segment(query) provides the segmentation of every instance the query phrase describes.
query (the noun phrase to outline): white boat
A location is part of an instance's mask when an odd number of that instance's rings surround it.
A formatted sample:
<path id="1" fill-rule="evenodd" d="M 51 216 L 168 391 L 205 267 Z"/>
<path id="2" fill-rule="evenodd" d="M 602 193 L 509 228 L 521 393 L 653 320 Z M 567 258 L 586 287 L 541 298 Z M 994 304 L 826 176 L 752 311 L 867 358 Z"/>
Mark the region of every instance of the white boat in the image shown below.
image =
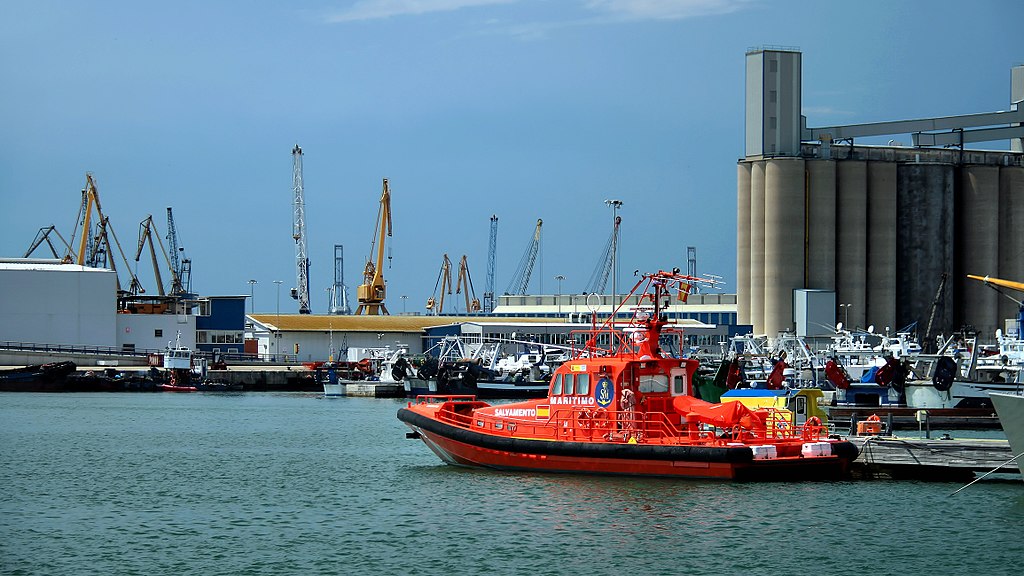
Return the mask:
<path id="1" fill-rule="evenodd" d="M 992 393 L 990 396 L 1002 426 L 1004 432 L 1007 437 L 1013 455 L 1018 458 L 1018 468 L 1024 469 L 1020 463 L 1020 459 L 1024 459 L 1024 396 L 1015 394 Z"/>

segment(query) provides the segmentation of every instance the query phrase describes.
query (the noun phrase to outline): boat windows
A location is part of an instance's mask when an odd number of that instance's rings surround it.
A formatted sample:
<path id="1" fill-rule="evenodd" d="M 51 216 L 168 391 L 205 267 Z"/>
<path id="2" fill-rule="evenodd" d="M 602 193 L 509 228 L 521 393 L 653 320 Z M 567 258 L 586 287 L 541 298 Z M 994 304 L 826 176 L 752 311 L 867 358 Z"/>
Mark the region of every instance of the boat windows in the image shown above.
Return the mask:
<path id="1" fill-rule="evenodd" d="M 560 395 L 562 394 L 564 374 L 558 374 L 554 377 L 554 381 L 552 391 L 552 395 Z"/>
<path id="2" fill-rule="evenodd" d="M 657 374 L 653 375 L 641 375 L 639 378 L 639 391 L 642 393 L 647 393 L 668 392 L 669 388 L 668 376 L 661 374 Z"/>
<path id="3" fill-rule="evenodd" d="M 575 394 L 580 395 L 589 395 L 590 392 L 589 387 L 589 374 L 584 373 L 574 375 L 576 379 L 575 388 Z"/>
<path id="4" fill-rule="evenodd" d="M 675 375 L 673 379 L 673 395 L 681 395 L 685 393 L 685 383 L 686 381 L 684 375 Z"/>

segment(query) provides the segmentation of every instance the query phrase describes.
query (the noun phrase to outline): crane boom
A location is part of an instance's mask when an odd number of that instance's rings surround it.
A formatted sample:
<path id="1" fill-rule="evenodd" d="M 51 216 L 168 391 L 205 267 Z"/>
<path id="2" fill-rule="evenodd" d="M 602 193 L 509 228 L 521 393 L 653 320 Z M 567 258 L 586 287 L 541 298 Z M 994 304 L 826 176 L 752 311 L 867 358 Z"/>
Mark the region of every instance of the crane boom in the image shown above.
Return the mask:
<path id="1" fill-rule="evenodd" d="M 426 309 L 435 315 L 442 314 L 445 300 L 445 294 L 452 294 L 451 267 L 451 262 L 446 252 L 444 255 L 433 295 L 427 300 Z M 441 292 L 438 294 L 439 288 Z"/>
<path id="2" fill-rule="evenodd" d="M 36 249 L 44 242 L 47 244 L 54 258 L 58 259 L 62 258 L 61 254 L 66 254 L 70 247 L 68 243 L 56 229 L 53 224 L 48 227 L 40 228 L 35 238 L 29 248 L 24 254 L 23 258 L 29 258 Z M 63 246 L 63 252 L 59 253 L 50 238 L 51 233 L 55 234 L 60 240 Z"/>
<path id="3" fill-rule="evenodd" d="M 616 216 L 612 232 L 598 261 L 598 263 L 588 282 L 584 291 L 590 293 L 603 294 L 606 288 L 607 282 L 611 272 L 613 263 L 612 255 L 615 253 L 621 220 L 621 217 Z"/>
<path id="4" fill-rule="evenodd" d="M 520 295 L 526 295 L 533 269 L 539 250 L 543 220 L 538 219 L 533 236 L 519 264 L 506 293 Z"/>
<path id="5" fill-rule="evenodd" d="M 306 236 L 306 223 L 304 213 L 304 195 L 302 169 L 302 149 L 296 144 L 292 150 L 293 160 L 293 237 L 296 249 L 296 267 L 297 273 L 296 288 L 293 294 L 298 301 L 300 314 L 307 314 L 311 313 L 309 299 L 309 260 L 307 255 Z"/>
<path id="6" fill-rule="evenodd" d="M 167 206 L 167 223 L 168 229 L 166 237 L 168 241 L 168 256 L 170 268 L 172 272 L 172 285 L 171 290 L 172 294 L 179 294 L 191 292 L 190 264 L 190 260 L 183 257 L 184 248 L 180 244 L 174 221 L 172 208 Z"/>
<path id="7" fill-rule="evenodd" d="M 463 255 L 461 259 L 456 286 L 456 293 L 464 292 L 467 313 L 476 312 L 481 310 L 480 301 L 476 298 L 468 266 L 467 256 Z"/>
<path id="8" fill-rule="evenodd" d="M 392 223 L 388 180 L 384 178 L 383 183 L 383 188 L 380 200 L 375 235 L 371 243 L 371 254 L 376 244 L 376 257 L 375 261 L 368 258 L 364 270 L 364 283 L 357 287 L 357 298 L 359 303 L 356 314 L 379 315 L 389 315 L 384 303 L 386 292 L 386 286 L 382 271 L 382 267 L 384 255 L 384 245 L 387 237 L 392 236 Z"/>

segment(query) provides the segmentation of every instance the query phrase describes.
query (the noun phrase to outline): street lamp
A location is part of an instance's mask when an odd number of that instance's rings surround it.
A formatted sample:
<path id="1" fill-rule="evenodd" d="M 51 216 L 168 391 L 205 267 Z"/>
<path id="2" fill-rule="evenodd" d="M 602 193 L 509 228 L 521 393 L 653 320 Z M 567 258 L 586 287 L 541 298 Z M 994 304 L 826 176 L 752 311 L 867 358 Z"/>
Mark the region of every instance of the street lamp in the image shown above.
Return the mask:
<path id="1" fill-rule="evenodd" d="M 250 304 L 251 302 L 250 314 L 254 314 L 254 286 L 259 282 L 255 279 L 251 279 L 247 281 L 250 286 Z"/>
<path id="2" fill-rule="evenodd" d="M 406 295 L 401 295 L 400 298 L 402 300 L 403 308 L 403 316 L 406 312 L 406 302 L 409 297 Z"/>
<path id="3" fill-rule="evenodd" d="M 280 331 L 280 289 L 283 282 L 282 280 L 274 280 L 273 283 L 275 283 L 277 288 L 277 302 L 276 307 L 277 309 L 276 314 L 277 316 L 275 324 L 276 328 L 274 335 L 275 341 L 275 352 L 277 352 L 279 347 L 278 343 L 281 336 Z"/>
<path id="4" fill-rule="evenodd" d="M 561 295 L 562 281 L 566 278 L 561 274 L 554 277 L 558 283 L 558 289 L 556 297 L 557 298 L 558 314 L 561 315 Z"/>
<path id="5" fill-rule="evenodd" d="M 612 206 L 613 216 L 612 220 L 613 224 L 612 264 L 612 278 L 611 318 L 614 322 L 614 314 L 617 304 L 616 300 L 617 288 L 617 241 L 616 232 L 617 211 L 623 204 L 622 200 L 613 199 L 609 200 L 605 200 L 606 205 Z"/>
<path id="6" fill-rule="evenodd" d="M 845 308 L 844 324 L 847 330 L 850 330 L 849 323 L 849 310 L 852 304 L 849 303 L 845 304 L 838 304 L 841 310 Z"/>

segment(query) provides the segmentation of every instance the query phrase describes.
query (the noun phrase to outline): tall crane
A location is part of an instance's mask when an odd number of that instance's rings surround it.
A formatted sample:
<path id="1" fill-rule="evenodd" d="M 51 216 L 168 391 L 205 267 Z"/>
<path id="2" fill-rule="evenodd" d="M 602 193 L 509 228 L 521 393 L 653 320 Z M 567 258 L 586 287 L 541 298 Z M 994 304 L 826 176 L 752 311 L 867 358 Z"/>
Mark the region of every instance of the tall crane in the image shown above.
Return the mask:
<path id="1" fill-rule="evenodd" d="M 456 293 L 464 293 L 467 313 L 478 312 L 481 310 L 480 301 L 476 298 L 468 266 L 467 256 L 463 255 L 461 259 L 456 285 Z"/>
<path id="2" fill-rule="evenodd" d="M 506 292 L 506 294 L 526 295 L 533 269 L 539 250 L 542 226 L 542 220 L 538 218 L 533 236 L 515 272 Z"/>
<path id="3" fill-rule="evenodd" d="M 613 264 L 613 255 L 616 249 L 621 221 L 621 217 L 616 216 L 614 223 L 613 229 L 600 256 L 593 272 L 584 289 L 584 293 L 604 294 Z"/>
<path id="4" fill-rule="evenodd" d="M 146 244 L 150 245 L 150 256 L 153 260 L 153 274 L 157 281 L 157 290 L 161 296 L 165 296 L 164 287 L 164 281 L 160 274 L 160 262 L 157 258 L 157 248 L 153 241 L 154 237 L 160 245 L 160 251 L 168 268 L 171 272 L 171 286 L 180 286 L 181 282 L 178 278 L 178 273 L 174 269 L 164 247 L 164 242 L 156 231 L 157 226 L 153 222 L 153 214 L 150 214 L 138 224 L 138 248 L 135 252 L 135 259 L 136 265 Z"/>
<path id="5" fill-rule="evenodd" d="M 302 170 L 302 149 L 296 144 L 292 150 L 293 162 L 293 191 L 294 195 L 293 204 L 293 237 L 296 248 L 296 262 L 297 276 L 296 287 L 292 293 L 293 298 L 298 300 L 300 314 L 307 314 L 311 313 L 309 301 L 309 260 L 307 256 L 306 239 L 306 225 L 304 213 L 304 196 Z"/>
<path id="6" fill-rule="evenodd" d="M 427 301 L 426 309 L 434 315 L 438 315 L 443 313 L 445 294 L 452 294 L 451 267 L 451 262 L 447 254 L 444 254 L 438 277 L 433 294 Z"/>
<path id="7" fill-rule="evenodd" d="M 387 237 L 392 237 L 392 224 L 388 181 L 385 177 L 383 181 L 383 186 L 374 237 L 371 243 L 371 255 L 376 245 L 376 260 L 371 260 L 368 256 L 364 271 L 364 283 L 357 287 L 357 298 L 359 303 L 356 314 L 379 315 L 389 315 L 384 303 L 386 292 L 386 286 L 382 271 L 382 267 L 384 255 L 384 245 Z"/>
<path id="8" fill-rule="evenodd" d="M 98 191 L 91 173 L 86 173 L 87 185 L 82 191 L 82 199 L 80 208 L 68 247 L 68 251 L 62 260 L 66 263 L 73 263 L 84 266 L 108 268 L 115 273 L 116 288 L 118 293 L 122 294 L 122 288 L 117 272 L 116 263 L 111 253 L 110 237 L 112 236 L 123 261 L 132 278 L 129 291 L 132 295 L 143 291 L 139 282 L 135 275 L 107 217 L 102 212 Z M 91 223 L 93 207 L 95 208 L 98 223 L 94 235 Z M 81 228 L 81 238 L 78 244 L 77 256 L 74 251 L 75 237 Z"/>
<path id="9" fill-rule="evenodd" d="M 490 231 L 488 255 L 486 284 L 484 296 L 484 312 L 488 314 L 495 309 L 494 291 L 496 260 L 497 229 L 498 217 L 492 214 L 490 221 Z"/>
<path id="10" fill-rule="evenodd" d="M 172 294 L 191 293 L 191 260 L 183 256 L 184 249 L 180 244 L 173 216 L 172 207 L 167 207 L 167 225 L 168 255 L 173 278 L 171 290 Z"/>
<path id="11" fill-rule="evenodd" d="M 335 260 L 334 283 L 330 289 L 330 297 L 329 314 L 336 315 L 344 315 L 351 314 L 348 298 L 347 287 L 344 283 L 344 266 L 343 245 L 334 245 L 335 255 Z"/>

